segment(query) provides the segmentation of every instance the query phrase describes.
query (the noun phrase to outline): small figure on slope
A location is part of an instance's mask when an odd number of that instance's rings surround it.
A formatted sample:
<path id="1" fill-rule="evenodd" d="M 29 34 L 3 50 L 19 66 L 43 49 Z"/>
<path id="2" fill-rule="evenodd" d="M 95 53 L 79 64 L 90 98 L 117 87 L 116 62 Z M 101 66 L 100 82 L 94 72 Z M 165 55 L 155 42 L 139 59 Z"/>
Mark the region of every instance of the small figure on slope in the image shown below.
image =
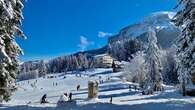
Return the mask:
<path id="1" fill-rule="evenodd" d="M 48 103 L 48 101 L 46 101 L 47 95 L 48 94 L 44 94 L 41 99 L 41 104 L 46 103 Z"/>
<path id="2" fill-rule="evenodd" d="M 80 89 L 80 85 L 77 85 L 77 91 L 81 90 Z"/>
<path id="3" fill-rule="evenodd" d="M 112 104 L 112 100 L 113 100 L 111 95 L 110 100 L 111 105 Z"/>
<path id="4" fill-rule="evenodd" d="M 72 101 L 72 93 L 70 91 L 69 96 L 69 101 Z"/>

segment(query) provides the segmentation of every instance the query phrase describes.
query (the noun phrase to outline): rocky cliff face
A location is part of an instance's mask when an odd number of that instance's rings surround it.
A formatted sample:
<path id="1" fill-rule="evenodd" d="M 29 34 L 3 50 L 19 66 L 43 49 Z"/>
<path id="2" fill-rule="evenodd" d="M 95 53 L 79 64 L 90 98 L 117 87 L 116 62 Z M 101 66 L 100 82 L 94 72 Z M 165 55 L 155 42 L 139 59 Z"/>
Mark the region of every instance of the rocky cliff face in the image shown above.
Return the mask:
<path id="1" fill-rule="evenodd" d="M 163 48 L 168 48 L 174 43 L 175 39 L 179 36 L 180 32 L 180 31 L 171 21 L 171 20 L 175 13 L 171 12 L 156 12 L 158 13 L 153 13 L 150 15 L 146 17 L 141 21 L 135 24 L 130 25 L 122 29 L 118 34 L 113 36 L 109 38 L 109 44 L 115 43 L 115 42 L 127 40 L 131 39 L 135 39 L 136 38 L 142 41 L 146 42 L 147 40 L 147 33 L 149 28 L 151 28 L 155 30 L 157 34 L 157 38 L 160 46 Z"/>

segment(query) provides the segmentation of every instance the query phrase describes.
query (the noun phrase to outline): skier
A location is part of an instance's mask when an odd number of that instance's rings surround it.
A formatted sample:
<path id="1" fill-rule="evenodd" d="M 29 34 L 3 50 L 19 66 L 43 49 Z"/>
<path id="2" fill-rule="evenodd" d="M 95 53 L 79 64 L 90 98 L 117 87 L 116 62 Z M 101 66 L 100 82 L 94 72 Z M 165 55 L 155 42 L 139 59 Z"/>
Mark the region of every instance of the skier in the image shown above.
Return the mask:
<path id="1" fill-rule="evenodd" d="M 110 98 L 110 102 L 112 105 L 112 95 Z"/>
<path id="2" fill-rule="evenodd" d="M 102 85 L 104 82 L 104 80 L 102 80 L 101 83 Z"/>
<path id="3" fill-rule="evenodd" d="M 77 85 L 77 91 L 81 90 L 80 89 L 80 85 Z"/>
<path id="4" fill-rule="evenodd" d="M 70 91 L 69 96 L 69 101 L 72 101 L 72 93 Z"/>
<path id="5" fill-rule="evenodd" d="M 129 91 L 131 91 L 131 85 L 129 85 Z"/>
<path id="6" fill-rule="evenodd" d="M 64 95 L 67 97 L 68 95 L 65 91 Z"/>
<path id="7" fill-rule="evenodd" d="M 142 91 L 142 95 L 146 95 L 145 91 Z"/>
<path id="8" fill-rule="evenodd" d="M 44 94 L 41 99 L 41 104 L 46 103 L 48 103 L 48 101 L 46 101 L 47 95 L 48 94 Z"/>

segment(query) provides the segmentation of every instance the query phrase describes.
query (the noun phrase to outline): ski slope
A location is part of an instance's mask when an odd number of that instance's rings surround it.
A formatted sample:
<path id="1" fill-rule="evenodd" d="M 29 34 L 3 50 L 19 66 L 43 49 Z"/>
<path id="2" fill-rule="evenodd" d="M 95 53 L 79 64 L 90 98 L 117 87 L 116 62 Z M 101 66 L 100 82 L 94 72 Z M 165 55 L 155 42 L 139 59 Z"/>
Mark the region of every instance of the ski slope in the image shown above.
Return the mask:
<path id="1" fill-rule="evenodd" d="M 165 91 L 152 94 L 154 95 L 142 95 L 140 91 L 131 89 L 129 91 L 128 84 L 130 83 L 122 81 L 119 77 L 120 77 L 121 73 L 112 73 L 112 69 L 103 69 L 99 68 L 92 71 L 80 72 L 81 76 L 79 75 L 68 73 L 70 74 L 59 73 L 47 75 L 45 78 L 41 77 L 41 78 L 23 81 L 17 82 L 18 89 L 11 98 L 12 100 L 8 102 L 1 105 L 0 109 L 5 110 L 93 110 L 110 110 L 108 109 L 117 110 L 157 110 L 155 109 L 162 110 L 183 110 L 187 109 L 190 110 L 194 110 L 195 106 L 195 97 L 183 97 L 174 87 L 170 86 L 165 86 Z M 101 78 L 105 82 L 99 85 L 99 90 L 98 99 L 90 100 L 87 99 L 88 95 L 87 89 L 88 81 L 93 80 L 93 81 L 97 80 L 97 81 Z M 73 92 L 73 99 L 76 100 L 76 103 L 69 103 L 63 106 L 57 106 L 57 102 L 62 94 L 66 92 L 67 93 Z M 47 100 L 51 103 L 45 104 L 40 104 L 40 98 L 46 93 L 48 97 Z M 79 91 L 76 91 L 76 87 L 78 84 L 81 87 Z M 112 96 L 113 98 L 112 104 L 108 102 Z M 50 76 L 54 78 L 46 78 Z"/>

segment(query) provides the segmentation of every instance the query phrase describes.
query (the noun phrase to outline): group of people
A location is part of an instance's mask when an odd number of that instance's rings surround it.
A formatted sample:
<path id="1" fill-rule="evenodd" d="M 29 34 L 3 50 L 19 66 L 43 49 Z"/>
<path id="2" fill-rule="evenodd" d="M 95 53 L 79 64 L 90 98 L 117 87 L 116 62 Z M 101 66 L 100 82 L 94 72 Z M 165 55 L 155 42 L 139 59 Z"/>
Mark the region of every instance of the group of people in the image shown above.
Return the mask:
<path id="1" fill-rule="evenodd" d="M 104 83 L 104 81 L 100 75 L 99 77 L 99 83 L 102 84 Z"/>
<path id="2" fill-rule="evenodd" d="M 56 82 L 57 83 L 53 82 L 53 86 L 57 86 L 59 84 Z"/>
<path id="3" fill-rule="evenodd" d="M 63 93 L 65 94 L 61 95 L 59 100 L 57 101 L 61 103 L 64 102 L 71 102 L 72 100 L 72 95 L 73 95 L 70 91 L 69 95 L 68 93 Z M 46 103 L 50 103 L 47 101 L 47 94 L 44 94 L 41 99 L 40 103 L 42 104 Z"/>
<path id="4" fill-rule="evenodd" d="M 65 102 L 70 101 L 68 102 L 72 101 L 72 95 L 73 95 L 71 91 L 69 94 L 65 92 L 64 94 L 60 96 L 60 98 L 58 102 Z M 46 103 L 50 103 L 46 100 L 47 98 L 47 94 L 44 94 L 41 98 L 40 104 L 41 102 L 41 104 Z M 79 91 L 80 89 L 80 85 L 77 85 L 76 90 Z M 58 84 L 53 82 L 53 86 L 58 86 L 56 85 Z"/>
<path id="5" fill-rule="evenodd" d="M 60 104 L 58 103 L 72 102 L 73 101 L 72 98 L 73 95 L 71 91 L 69 94 L 65 92 L 63 95 L 61 95 L 57 103 Z M 46 103 L 50 103 L 49 102 L 47 99 L 47 94 L 44 94 L 41 99 L 40 103 L 42 104 Z M 112 103 L 113 102 L 113 98 L 111 95 L 109 102 Z M 81 90 L 80 89 L 80 85 L 77 85 L 77 91 Z"/>
<path id="6" fill-rule="evenodd" d="M 59 101 L 58 99 L 58 103 L 63 103 L 68 101 L 72 101 L 72 94 L 71 91 L 68 95 L 68 93 L 63 93 L 65 94 L 61 95 Z"/>

